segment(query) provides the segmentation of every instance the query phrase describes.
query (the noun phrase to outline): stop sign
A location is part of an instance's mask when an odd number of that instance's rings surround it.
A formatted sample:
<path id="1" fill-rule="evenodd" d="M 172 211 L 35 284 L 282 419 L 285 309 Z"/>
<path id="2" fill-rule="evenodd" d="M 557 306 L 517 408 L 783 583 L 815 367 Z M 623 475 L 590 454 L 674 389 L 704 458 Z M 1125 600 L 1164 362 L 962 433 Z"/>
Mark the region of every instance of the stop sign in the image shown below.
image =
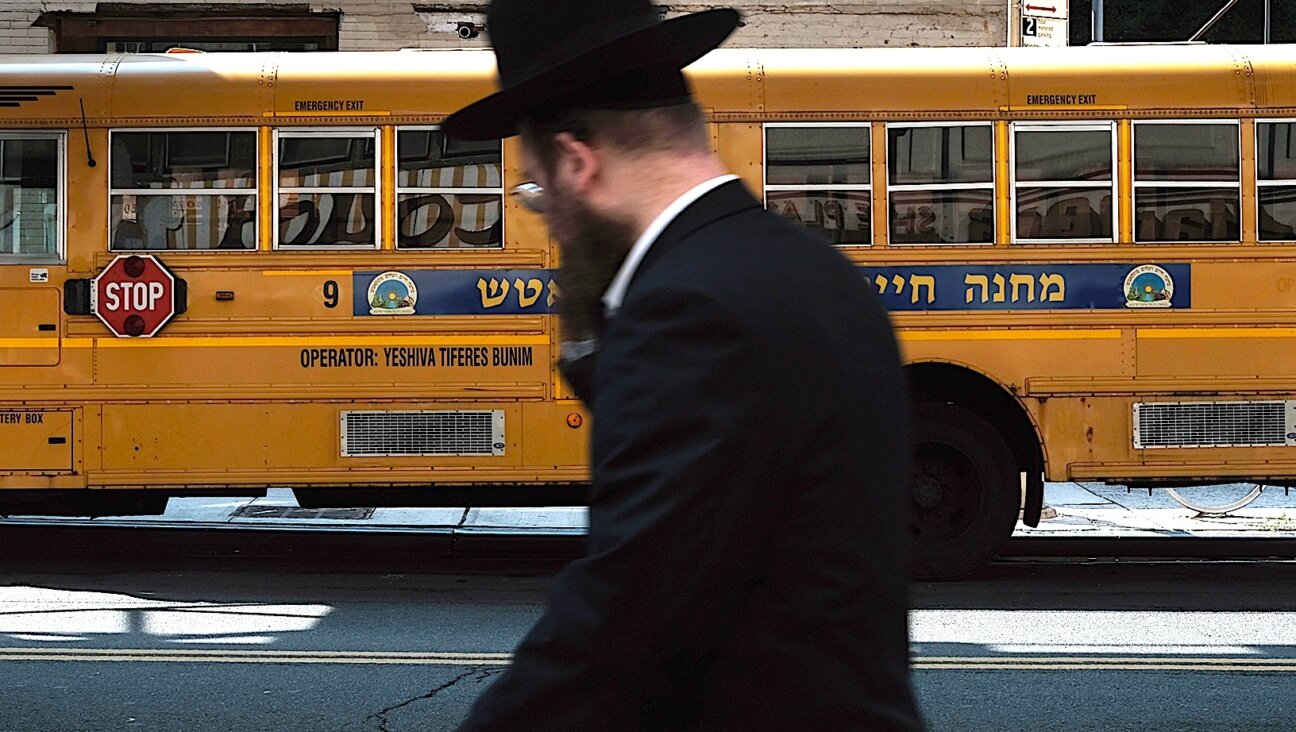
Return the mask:
<path id="1" fill-rule="evenodd" d="M 176 314 L 175 296 L 176 278 L 153 255 L 119 255 L 92 281 L 90 291 L 90 310 L 118 337 L 152 337 Z"/>

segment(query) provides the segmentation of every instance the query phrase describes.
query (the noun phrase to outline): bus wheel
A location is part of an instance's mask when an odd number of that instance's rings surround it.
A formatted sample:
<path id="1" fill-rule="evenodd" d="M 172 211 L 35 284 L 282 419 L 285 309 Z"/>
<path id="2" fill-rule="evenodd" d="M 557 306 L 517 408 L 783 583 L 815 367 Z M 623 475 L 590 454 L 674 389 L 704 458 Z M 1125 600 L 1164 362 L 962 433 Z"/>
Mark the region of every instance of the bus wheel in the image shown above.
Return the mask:
<path id="1" fill-rule="evenodd" d="M 919 579 L 952 579 L 966 575 L 991 560 L 1013 532 L 1020 502 L 1019 478 L 1010 449 L 997 430 L 978 415 L 962 407 L 940 403 L 918 403 L 916 411 L 910 533 L 914 543 L 914 576 Z"/>

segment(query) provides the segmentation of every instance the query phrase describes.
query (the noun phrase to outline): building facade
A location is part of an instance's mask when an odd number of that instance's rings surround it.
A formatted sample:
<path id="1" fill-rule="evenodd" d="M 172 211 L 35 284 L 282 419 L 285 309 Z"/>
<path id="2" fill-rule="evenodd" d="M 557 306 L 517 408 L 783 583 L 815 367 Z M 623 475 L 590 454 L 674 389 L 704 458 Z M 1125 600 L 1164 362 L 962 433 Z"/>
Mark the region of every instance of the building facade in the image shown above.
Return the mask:
<path id="1" fill-rule="evenodd" d="M 120 0 L 111 3 L 88 0 L 5 0 L 0 5 L 0 53 L 84 53 L 160 51 L 178 45 L 207 50 L 391 50 L 403 48 L 454 48 L 486 45 L 482 29 L 487 2 L 414 2 L 394 0 L 338 0 L 330 3 L 263 0 L 218 0 L 201 4 L 187 0 Z M 738 47 L 833 47 L 1004 46 L 1007 40 L 1008 2 L 1002 0 L 839 0 L 835 2 L 772 2 L 757 0 L 732 0 L 722 3 L 663 4 L 668 16 L 720 6 L 738 7 L 744 14 L 744 23 L 727 45 Z"/>

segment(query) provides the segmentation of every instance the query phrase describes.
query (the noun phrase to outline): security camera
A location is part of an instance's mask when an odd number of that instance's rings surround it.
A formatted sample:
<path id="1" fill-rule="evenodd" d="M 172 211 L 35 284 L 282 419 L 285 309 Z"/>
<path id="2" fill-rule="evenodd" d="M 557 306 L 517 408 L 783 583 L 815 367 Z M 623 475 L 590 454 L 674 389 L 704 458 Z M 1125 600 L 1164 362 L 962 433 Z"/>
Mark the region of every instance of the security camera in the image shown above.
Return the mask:
<path id="1" fill-rule="evenodd" d="M 478 37 L 482 29 L 472 21 L 457 22 L 457 33 L 460 38 L 464 40 L 469 40 Z"/>

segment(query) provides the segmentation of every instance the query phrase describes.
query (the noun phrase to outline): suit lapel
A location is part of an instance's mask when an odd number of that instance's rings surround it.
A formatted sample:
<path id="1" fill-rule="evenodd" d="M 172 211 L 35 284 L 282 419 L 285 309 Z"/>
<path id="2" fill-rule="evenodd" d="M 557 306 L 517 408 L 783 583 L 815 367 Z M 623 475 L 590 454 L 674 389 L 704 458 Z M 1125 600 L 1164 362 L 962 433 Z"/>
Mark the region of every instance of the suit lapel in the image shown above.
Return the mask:
<path id="1" fill-rule="evenodd" d="M 761 206 L 760 202 L 751 195 L 740 180 L 733 180 L 716 187 L 685 208 L 663 231 L 647 252 L 631 280 L 630 287 L 639 279 L 642 274 L 698 229 L 726 217 Z"/>
<path id="2" fill-rule="evenodd" d="M 751 195 L 740 181 L 733 180 L 716 187 L 685 208 L 663 231 L 651 246 L 636 270 L 627 289 L 627 295 L 642 275 L 700 228 L 730 216 L 761 207 L 760 202 Z M 588 406 L 593 407 L 597 381 L 595 377 L 598 352 L 596 350 L 579 358 L 559 360 L 563 374 L 579 398 Z"/>

